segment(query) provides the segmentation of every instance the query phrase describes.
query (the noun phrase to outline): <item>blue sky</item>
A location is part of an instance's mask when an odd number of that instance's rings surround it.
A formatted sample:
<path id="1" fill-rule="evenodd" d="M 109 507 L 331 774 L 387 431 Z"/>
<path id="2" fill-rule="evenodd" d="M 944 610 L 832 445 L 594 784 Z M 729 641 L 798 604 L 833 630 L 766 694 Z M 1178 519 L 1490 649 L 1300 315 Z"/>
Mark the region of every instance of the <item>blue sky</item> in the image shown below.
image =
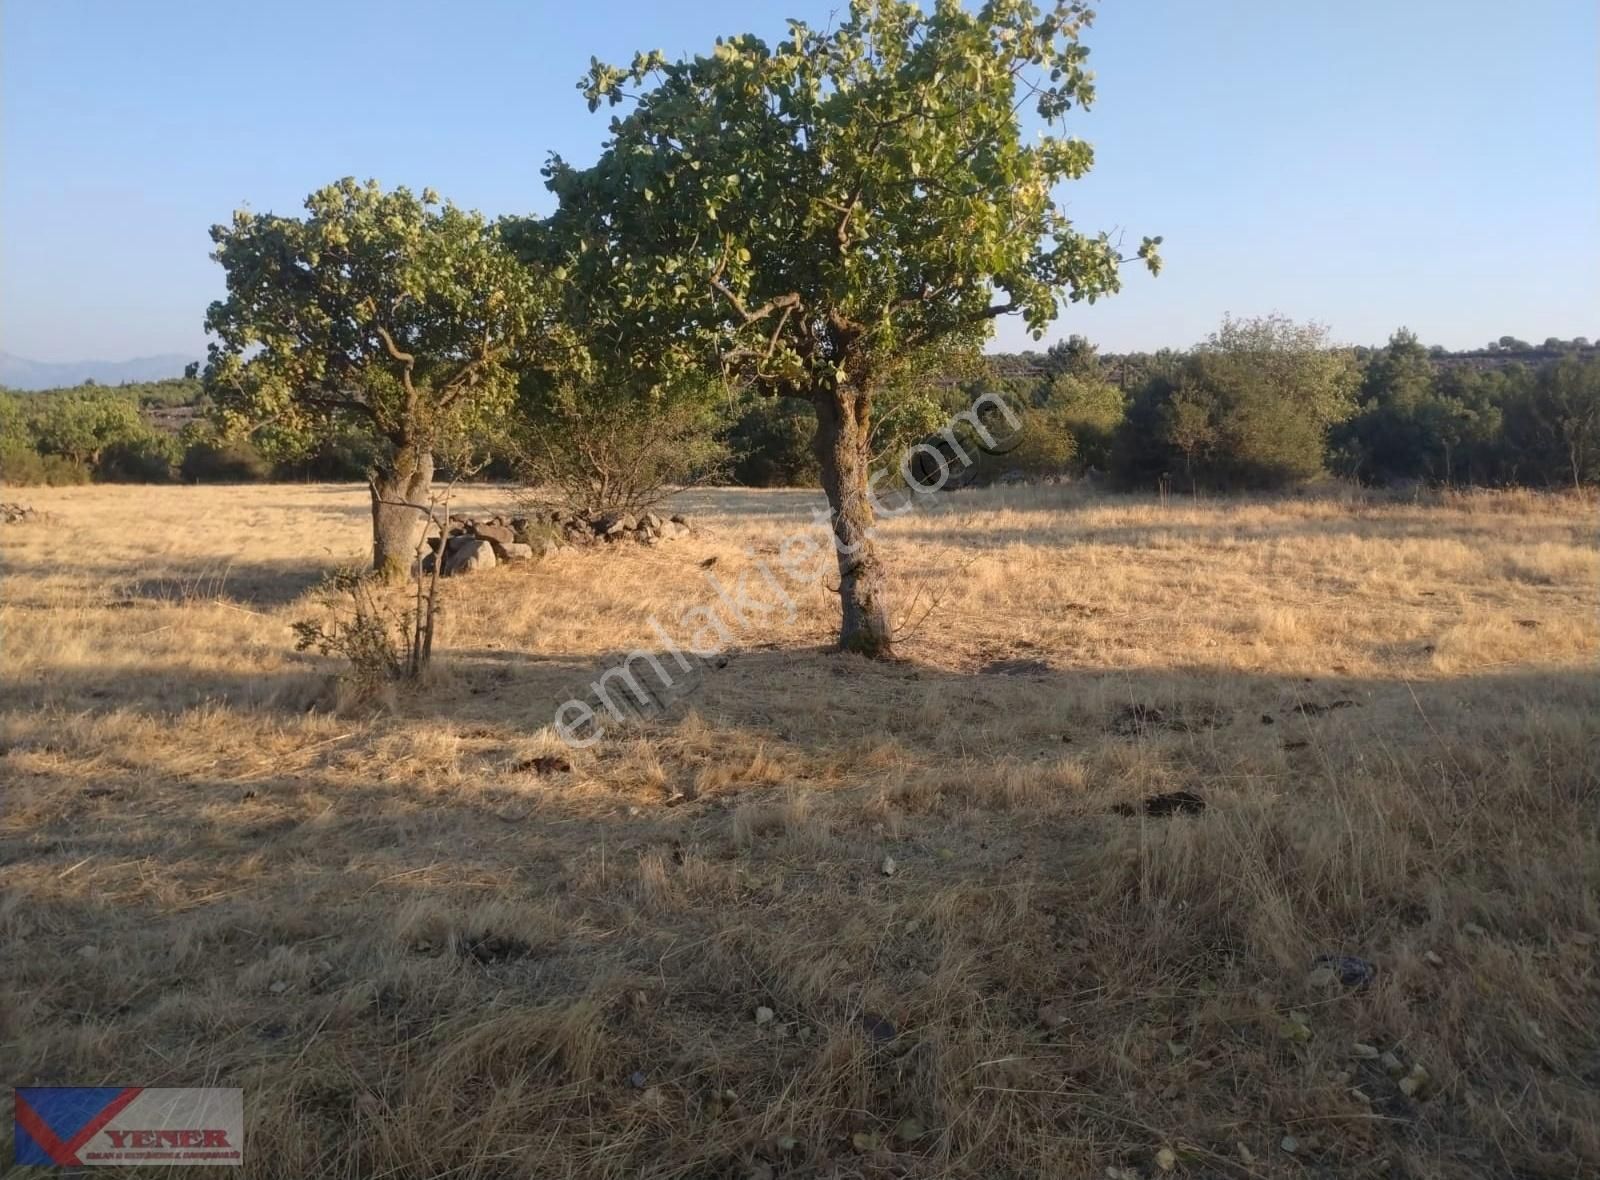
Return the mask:
<path id="1" fill-rule="evenodd" d="M 1190 345 L 1224 315 L 1275 312 L 1327 322 L 1337 340 L 1374 344 L 1405 323 L 1431 343 L 1473 347 L 1502 334 L 1600 337 L 1600 175 L 1597 159 L 1596 5 L 1590 0 L 1215 0 L 1108 0 L 1088 37 L 1100 100 L 1070 128 L 1096 145 L 1096 170 L 1062 192 L 1079 226 L 1165 235 L 1167 269 L 1159 279 L 1132 273 L 1122 294 L 1096 307 L 1068 307 L 1051 338 L 1079 331 L 1109 349 Z M 590 4 L 464 0 L 448 3 L 276 0 L 269 4 L 96 0 L 11 0 L 0 7 L 0 348 L 38 360 L 116 359 L 163 352 L 203 353 L 203 308 L 221 289 L 206 230 L 238 206 L 292 213 L 309 190 L 346 174 L 438 189 L 458 202 L 494 214 L 549 209 L 538 169 L 550 149 L 583 163 L 597 153 L 607 116 L 589 113 L 573 85 L 592 55 L 625 62 L 637 48 L 701 52 L 720 33 L 751 31 L 775 41 L 791 14 L 822 24 L 833 4 L 811 0 L 591 0 Z M 1024 346 L 1020 325 L 1002 323 L 997 346 Z"/>

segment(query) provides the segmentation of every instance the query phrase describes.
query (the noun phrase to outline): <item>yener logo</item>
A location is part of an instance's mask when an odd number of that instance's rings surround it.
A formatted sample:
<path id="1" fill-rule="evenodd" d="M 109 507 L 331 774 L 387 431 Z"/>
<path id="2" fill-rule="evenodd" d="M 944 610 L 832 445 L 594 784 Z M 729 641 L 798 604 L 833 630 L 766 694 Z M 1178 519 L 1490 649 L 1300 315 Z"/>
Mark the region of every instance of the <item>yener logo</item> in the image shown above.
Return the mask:
<path id="1" fill-rule="evenodd" d="M 172 1165 L 242 1165 L 243 1135 L 242 1090 L 234 1088 L 39 1087 L 14 1090 L 16 1165 L 75 1166 L 122 1166 L 157 1163 Z"/>

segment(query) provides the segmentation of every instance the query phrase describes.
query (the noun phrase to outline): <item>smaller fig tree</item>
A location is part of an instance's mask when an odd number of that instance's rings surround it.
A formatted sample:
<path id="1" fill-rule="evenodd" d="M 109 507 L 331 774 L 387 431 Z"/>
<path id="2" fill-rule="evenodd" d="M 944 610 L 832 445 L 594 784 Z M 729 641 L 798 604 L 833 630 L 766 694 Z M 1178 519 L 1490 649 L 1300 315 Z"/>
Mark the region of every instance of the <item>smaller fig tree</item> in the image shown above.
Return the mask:
<path id="1" fill-rule="evenodd" d="M 260 434 L 278 452 L 306 451 L 337 431 L 355 428 L 378 444 L 370 477 L 374 569 L 388 575 L 405 569 L 414 554 L 428 511 L 437 439 L 485 433 L 512 407 L 519 375 L 554 338 L 548 320 L 547 276 L 512 256 L 495 226 L 425 190 L 419 195 L 348 178 L 309 195 L 301 219 L 239 211 L 230 225 L 213 226 L 214 256 L 226 273 L 227 297 L 210 305 L 205 327 L 215 335 L 205 372 L 207 389 L 227 429 L 269 427 Z"/>

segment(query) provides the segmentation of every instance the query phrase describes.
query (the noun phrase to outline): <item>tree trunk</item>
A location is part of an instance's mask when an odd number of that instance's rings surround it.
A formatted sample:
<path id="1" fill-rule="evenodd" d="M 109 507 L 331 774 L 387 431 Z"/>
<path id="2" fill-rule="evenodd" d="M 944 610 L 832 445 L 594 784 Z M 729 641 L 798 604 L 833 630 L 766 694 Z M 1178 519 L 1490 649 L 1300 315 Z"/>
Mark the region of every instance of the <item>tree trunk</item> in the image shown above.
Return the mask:
<path id="1" fill-rule="evenodd" d="M 402 452 L 396 458 L 391 469 L 374 475 L 370 482 L 373 525 L 373 571 L 385 577 L 404 576 L 409 572 L 426 525 L 433 472 L 432 453 Z"/>
<path id="2" fill-rule="evenodd" d="M 822 482 L 828 499 L 840 581 L 841 610 L 840 647 L 875 659 L 893 656 L 886 572 L 872 536 L 873 514 L 869 490 L 869 395 L 844 388 L 819 389 L 813 400 L 818 414 L 814 448 L 820 463 Z"/>

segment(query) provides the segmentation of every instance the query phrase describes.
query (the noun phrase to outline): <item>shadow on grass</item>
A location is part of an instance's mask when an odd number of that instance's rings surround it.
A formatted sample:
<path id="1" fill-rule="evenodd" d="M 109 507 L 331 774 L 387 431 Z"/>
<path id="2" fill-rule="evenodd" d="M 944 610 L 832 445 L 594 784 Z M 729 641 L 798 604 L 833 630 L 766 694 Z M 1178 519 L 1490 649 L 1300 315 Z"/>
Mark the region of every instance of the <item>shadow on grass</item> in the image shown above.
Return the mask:
<path id="1" fill-rule="evenodd" d="M 712 1141 L 695 1096 L 731 1086 L 745 1109 L 777 1111 L 815 1146 L 847 1141 L 862 1116 L 889 1132 L 911 1107 L 931 1110 L 976 1068 L 1039 1061 L 983 1098 L 1013 1126 L 1044 1126 L 1035 1142 L 992 1138 L 984 1150 L 1031 1158 L 1062 1138 L 1137 1151 L 1152 1124 L 1230 1152 L 1241 1127 L 1236 1096 L 1303 1084 L 1304 1062 L 1251 1020 L 1214 1014 L 1265 989 L 1295 1003 L 1309 950 L 1345 946 L 1381 962 L 1374 993 L 1316 998 L 1317 1040 L 1339 1043 L 1418 1021 L 1430 1066 L 1481 1102 L 1538 1082 L 1541 1059 L 1508 1052 L 1456 1068 L 1451 1013 L 1471 1000 L 1473 1028 L 1509 1029 L 1519 993 L 1472 983 L 1487 966 L 1502 983 L 1516 954 L 1557 944 L 1583 903 L 1521 915 L 1495 899 L 1509 879 L 1541 901 L 1568 887 L 1572 867 L 1527 868 L 1542 849 L 1485 837 L 1500 815 L 1499 738 L 1471 734 L 1486 718 L 1539 756 L 1539 707 L 1592 738 L 1600 686 L 1581 672 L 1513 673 L 1427 682 L 1257 676 L 1211 667 L 1148 671 L 1019 665 L 977 674 L 796 649 L 734 652 L 700 671 L 693 692 L 552 773 L 521 769 L 522 741 L 609 661 L 449 650 L 436 686 L 245 773 L 210 765 L 161 777 L 108 751 L 30 762 L 21 787 L 30 821 L 0 827 L 1 916 L 29 953 L 0 957 L 0 987 L 23 1016 L 0 1015 L 0 1051 L 26 1085 L 134 1076 L 145 1085 L 245 1082 L 261 1142 L 312 1142 L 322 1165 L 342 1151 L 369 1166 L 392 1131 L 437 1126 L 436 1093 L 483 1151 L 529 1151 L 527 1175 L 607 1145 L 605 1175 L 731 1174 L 751 1134 Z M 1407 1104 L 1378 1069 L 1363 1076 L 1387 1117 L 1353 1109 L 1361 1149 L 1447 1151 L 1484 1135 L 1457 1103 Z M 1165 1060 L 1176 1027 L 1227 1059 L 1220 1091 L 1190 1076 L 1181 1112 L 1159 1095 L 1168 1074 L 1130 1090 L 1125 1050 L 1136 1038 Z M 1571 760 L 1525 777 L 1522 833 L 1543 835 L 1593 808 L 1600 770 Z M 1141 790 L 1147 771 L 1204 774 L 1214 804 L 1200 815 L 1155 821 L 1109 814 L 1113 790 Z M 58 708 L 168 709 L 169 680 L 158 669 L 103 689 L 86 675 L 53 684 Z M 295 673 L 263 686 L 224 676 L 189 687 L 237 708 L 287 709 Z M 1388 795 L 1343 794 L 1340 774 L 1406 740 Z M 716 760 L 772 769 L 700 797 L 667 794 Z M 1449 925 L 1468 904 L 1501 916 L 1493 934 L 1454 944 Z M 1368 864 L 1367 845 L 1397 834 L 1416 871 L 1392 874 Z M 1066 753 L 1119 784 L 1049 776 Z M 1566 1153 L 1566 1116 L 1540 1132 L 1539 1150 Z M 866 1014 L 891 1029 L 892 1051 L 860 1033 Z M 1584 1051 L 1557 1014 L 1541 1035 Z M 1442 947 L 1452 970 L 1418 963 L 1419 945 Z M 1040 998 L 1056 997 L 1065 1015 L 1042 1031 Z M 443 1175 L 460 1160 L 439 1148 L 424 1170 Z M 859 1094 L 838 1089 L 841 1059 L 863 1082 Z M 487 1116 L 499 1093 L 516 1095 L 512 1115 Z M 662 776 L 637 779 L 640 746 Z M 981 1120 L 961 1125 L 974 1143 L 990 1133 Z M 961 1174 L 938 1159 L 916 1176 Z M 1551 959 L 1527 975 L 1548 988 Z M 1571 990 L 1574 1021 L 1593 1004 Z M 798 804 L 803 786 L 832 801 Z"/>
<path id="2" fill-rule="evenodd" d="M 160 576 L 140 579 L 123 585 L 118 596 L 121 601 L 150 601 L 159 605 L 182 606 L 208 602 L 221 602 L 268 609 L 292 603 L 322 582 L 328 573 L 349 563 L 300 557 L 250 561 L 232 559 L 171 562 Z"/>

